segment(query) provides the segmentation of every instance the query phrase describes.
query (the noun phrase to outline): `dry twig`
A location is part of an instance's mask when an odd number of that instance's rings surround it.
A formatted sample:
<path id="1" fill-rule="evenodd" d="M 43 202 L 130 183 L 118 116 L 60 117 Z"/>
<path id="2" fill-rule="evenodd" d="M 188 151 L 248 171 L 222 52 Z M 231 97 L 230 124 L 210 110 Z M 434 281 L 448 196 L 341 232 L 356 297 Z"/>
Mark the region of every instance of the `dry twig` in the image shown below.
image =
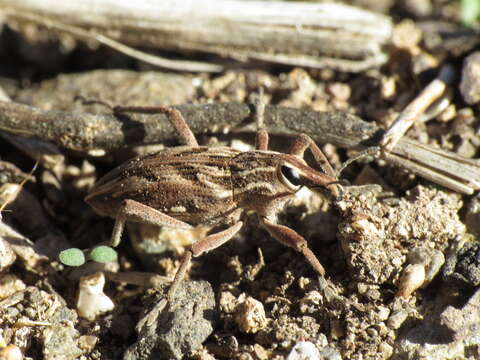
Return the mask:
<path id="1" fill-rule="evenodd" d="M 8 23 L 22 25 L 33 22 L 83 39 L 89 38 L 136 56 L 145 61 L 154 61 L 159 66 L 190 71 L 220 71 L 223 67 L 215 64 L 178 62 L 165 59 L 158 60 L 125 45 L 188 52 L 194 51 L 212 53 L 244 62 L 261 61 L 316 68 L 329 67 L 346 71 L 360 71 L 383 64 L 388 59 L 381 48 L 389 41 L 392 31 L 391 19 L 383 15 L 340 4 L 326 3 L 250 1 L 229 0 L 225 1 L 205 0 L 200 4 L 190 1 L 166 0 L 159 2 L 139 0 L 134 3 L 126 0 L 115 1 L 101 0 L 86 2 L 60 2 L 53 0 L 0 0 L 0 13 L 6 15 Z"/>
<path id="2" fill-rule="evenodd" d="M 86 152 L 96 152 L 100 149 L 102 153 L 127 146 L 166 142 L 176 137 L 164 114 L 123 114 L 117 117 L 112 114 L 95 114 L 40 110 L 30 106 L 14 103 L 0 102 L 0 129 L 12 133 L 52 142 L 65 148 Z M 339 147 L 362 150 L 376 144 L 383 131 L 355 115 L 339 112 L 319 112 L 274 106 L 266 106 L 264 116 L 265 125 L 271 134 L 289 136 L 304 132 L 320 143 L 327 142 Z M 407 169 L 434 182 L 459 192 L 469 194 L 480 188 L 480 165 L 478 161 L 470 159 L 402 137 L 392 151 L 384 154 L 384 160 Z M 237 132 L 255 132 L 255 125 L 250 123 L 251 109 L 248 105 L 235 103 L 218 103 L 201 105 L 182 105 L 173 107 L 182 112 L 195 134 Z"/>

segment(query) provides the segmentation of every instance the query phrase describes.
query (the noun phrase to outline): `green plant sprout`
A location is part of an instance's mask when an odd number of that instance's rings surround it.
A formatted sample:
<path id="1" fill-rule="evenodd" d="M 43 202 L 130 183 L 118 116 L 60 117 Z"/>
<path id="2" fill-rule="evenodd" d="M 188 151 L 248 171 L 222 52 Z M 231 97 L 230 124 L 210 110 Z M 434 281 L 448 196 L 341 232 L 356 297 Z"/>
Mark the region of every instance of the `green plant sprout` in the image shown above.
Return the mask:
<path id="1" fill-rule="evenodd" d="M 480 18 L 480 0 L 461 0 L 460 9 L 461 13 L 460 14 L 461 19 L 463 24 L 468 27 L 472 27 Z"/>
<path id="2" fill-rule="evenodd" d="M 117 260 L 118 256 L 116 251 L 112 248 L 108 246 L 102 245 L 100 246 L 94 247 L 90 253 L 90 257 L 93 261 L 101 263 L 105 263 L 110 262 Z"/>
<path id="3" fill-rule="evenodd" d="M 104 245 L 100 245 L 92 249 L 87 255 L 89 259 L 100 263 L 104 263 L 111 262 L 117 260 L 118 256 L 117 252 L 113 248 Z M 77 267 L 83 265 L 86 261 L 86 257 L 84 252 L 80 249 L 76 248 L 70 248 L 60 252 L 59 257 L 60 262 L 67 266 Z"/>

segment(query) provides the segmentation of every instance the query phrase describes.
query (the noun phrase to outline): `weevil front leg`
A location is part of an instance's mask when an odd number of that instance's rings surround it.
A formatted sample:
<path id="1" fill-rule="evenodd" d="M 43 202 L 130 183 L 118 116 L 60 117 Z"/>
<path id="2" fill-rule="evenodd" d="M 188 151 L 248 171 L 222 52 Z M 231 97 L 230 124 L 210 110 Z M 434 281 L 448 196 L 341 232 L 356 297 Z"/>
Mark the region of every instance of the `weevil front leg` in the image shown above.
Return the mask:
<path id="1" fill-rule="evenodd" d="M 277 224 L 269 220 L 265 216 L 261 220 L 263 225 L 267 230 L 273 238 L 283 244 L 290 247 L 303 254 L 308 261 L 312 266 L 321 276 L 325 276 L 325 271 L 323 267 L 320 262 L 315 255 L 308 246 L 307 241 L 299 234 L 289 227 Z"/>
<path id="2" fill-rule="evenodd" d="M 153 208 L 133 200 L 128 199 L 124 200 L 117 213 L 111 239 L 110 246 L 117 247 L 120 242 L 126 220 L 129 221 L 169 227 L 188 230 L 194 228 L 189 224 L 181 221 L 167 215 Z"/>
<path id="3" fill-rule="evenodd" d="M 169 107 L 158 106 L 152 107 L 130 106 L 117 106 L 113 108 L 116 114 L 123 113 L 131 113 L 154 114 L 162 113 L 166 114 L 168 119 L 172 125 L 175 129 L 179 137 L 180 141 L 189 146 L 195 147 L 199 146 L 198 142 L 196 138 L 183 116 L 180 111 Z"/>
<path id="4" fill-rule="evenodd" d="M 336 173 L 332 167 L 330 163 L 326 157 L 323 152 L 313 140 L 311 137 L 305 134 L 299 134 L 294 140 L 288 152 L 289 154 L 297 156 L 303 158 L 305 150 L 309 149 L 314 157 L 315 160 L 322 169 L 326 175 L 336 179 Z M 336 183 L 331 183 L 333 184 L 326 186 L 331 190 L 335 197 L 341 196 L 342 190 L 340 186 Z"/>
<path id="5" fill-rule="evenodd" d="M 311 137 L 305 134 L 299 134 L 294 140 L 288 152 L 290 154 L 298 156 L 303 158 L 305 150 L 309 148 L 315 160 L 326 174 L 335 178 L 336 174 L 330 163 L 322 151 L 314 141 Z"/>

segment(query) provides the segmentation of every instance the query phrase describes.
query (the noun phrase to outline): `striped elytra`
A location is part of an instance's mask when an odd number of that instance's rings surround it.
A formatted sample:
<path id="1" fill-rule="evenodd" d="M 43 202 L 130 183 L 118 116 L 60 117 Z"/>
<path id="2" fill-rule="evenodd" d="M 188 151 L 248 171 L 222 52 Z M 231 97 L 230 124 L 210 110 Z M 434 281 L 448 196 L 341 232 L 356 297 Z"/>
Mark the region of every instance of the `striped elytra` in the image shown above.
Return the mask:
<path id="1" fill-rule="evenodd" d="M 255 150 L 243 152 L 227 147 L 195 147 L 181 146 L 167 149 L 157 153 L 134 158 L 116 168 L 99 180 L 91 190 L 85 200 L 100 214 L 115 217 L 123 200 L 128 199 L 134 200 L 180 220 L 194 225 L 202 223 L 209 224 L 220 222 L 238 208 L 259 212 L 270 199 L 289 196 L 299 189 L 289 187 L 281 177 L 278 169 L 286 162 L 292 166 L 307 166 L 303 161 L 294 156 L 270 151 Z"/>

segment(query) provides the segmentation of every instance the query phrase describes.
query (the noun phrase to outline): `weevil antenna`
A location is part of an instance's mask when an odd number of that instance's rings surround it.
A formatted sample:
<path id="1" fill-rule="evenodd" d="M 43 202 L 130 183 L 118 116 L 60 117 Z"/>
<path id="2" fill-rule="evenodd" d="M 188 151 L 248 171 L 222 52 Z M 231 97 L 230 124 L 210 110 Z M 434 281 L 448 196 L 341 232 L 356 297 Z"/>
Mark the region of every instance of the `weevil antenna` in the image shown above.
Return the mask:
<path id="1" fill-rule="evenodd" d="M 345 161 L 337 172 L 335 177 L 339 178 L 344 169 L 350 165 L 352 163 L 356 161 L 369 156 L 374 156 L 372 157 L 377 158 L 381 150 L 379 146 L 373 146 L 364 150 L 352 157 Z"/>

